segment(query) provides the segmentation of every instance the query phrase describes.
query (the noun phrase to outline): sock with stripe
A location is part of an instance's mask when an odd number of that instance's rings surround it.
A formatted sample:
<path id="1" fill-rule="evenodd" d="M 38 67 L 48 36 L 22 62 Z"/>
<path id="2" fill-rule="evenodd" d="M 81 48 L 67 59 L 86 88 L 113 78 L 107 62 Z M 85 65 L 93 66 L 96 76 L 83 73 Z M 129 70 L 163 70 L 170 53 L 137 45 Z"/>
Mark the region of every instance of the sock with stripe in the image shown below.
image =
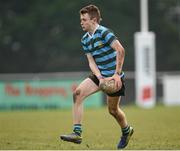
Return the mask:
<path id="1" fill-rule="evenodd" d="M 122 135 L 125 136 L 129 134 L 130 130 L 130 126 L 126 126 L 126 127 L 121 129 L 122 131 Z"/>
<path id="2" fill-rule="evenodd" d="M 82 131 L 82 127 L 81 124 L 74 124 L 73 128 L 73 132 L 74 132 L 80 136 L 81 136 Z"/>

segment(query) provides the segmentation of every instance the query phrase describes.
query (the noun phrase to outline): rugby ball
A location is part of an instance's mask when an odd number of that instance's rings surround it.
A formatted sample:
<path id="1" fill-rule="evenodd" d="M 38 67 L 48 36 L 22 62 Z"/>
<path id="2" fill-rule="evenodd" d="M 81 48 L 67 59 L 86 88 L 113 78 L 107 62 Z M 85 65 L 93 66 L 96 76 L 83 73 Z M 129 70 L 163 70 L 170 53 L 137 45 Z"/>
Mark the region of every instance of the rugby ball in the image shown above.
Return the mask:
<path id="1" fill-rule="evenodd" d="M 104 92 L 108 94 L 111 94 L 117 92 L 120 88 L 117 90 L 115 86 L 115 81 L 113 80 L 104 80 L 104 82 L 99 85 L 100 89 Z"/>

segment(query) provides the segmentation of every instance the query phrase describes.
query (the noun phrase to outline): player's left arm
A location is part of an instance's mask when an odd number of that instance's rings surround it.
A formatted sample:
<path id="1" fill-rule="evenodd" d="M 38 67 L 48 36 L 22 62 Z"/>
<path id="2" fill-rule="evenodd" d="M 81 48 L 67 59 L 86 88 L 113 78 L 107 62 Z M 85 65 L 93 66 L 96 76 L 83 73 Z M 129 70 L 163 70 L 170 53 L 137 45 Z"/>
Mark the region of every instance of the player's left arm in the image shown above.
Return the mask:
<path id="1" fill-rule="evenodd" d="M 120 87 L 122 83 L 121 82 L 120 76 L 119 76 L 122 70 L 123 65 L 124 63 L 125 51 L 123 47 L 119 41 L 120 40 L 115 39 L 117 40 L 115 40 L 111 43 L 111 47 L 116 51 L 116 69 L 114 75 L 112 77 L 115 81 L 115 83 L 118 89 Z"/>

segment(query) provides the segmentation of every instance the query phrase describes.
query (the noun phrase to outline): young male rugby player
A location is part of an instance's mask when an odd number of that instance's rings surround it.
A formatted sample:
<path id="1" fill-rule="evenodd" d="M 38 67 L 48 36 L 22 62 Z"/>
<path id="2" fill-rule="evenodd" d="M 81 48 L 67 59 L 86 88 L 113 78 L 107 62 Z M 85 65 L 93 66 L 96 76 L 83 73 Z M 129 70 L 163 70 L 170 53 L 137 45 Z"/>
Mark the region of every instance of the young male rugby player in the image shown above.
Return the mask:
<path id="1" fill-rule="evenodd" d="M 100 90 L 99 84 L 104 82 L 104 80 L 114 80 L 117 90 L 114 94 L 107 94 L 107 104 L 109 112 L 116 120 L 120 127 L 122 132 L 122 135 L 119 142 L 117 146 L 118 150 L 126 147 L 134 131 L 132 127 L 128 125 L 126 117 L 124 112 L 120 108 L 120 104 L 121 96 L 125 96 L 124 72 L 122 72 L 122 68 L 124 61 L 125 52 L 123 47 L 117 38 L 112 31 L 105 27 L 100 25 L 101 17 L 100 12 L 97 6 L 93 5 L 88 5 L 80 10 L 80 22 L 82 29 L 87 33 L 83 36 L 81 40 L 82 46 L 87 57 L 89 64 L 90 69 L 92 72 L 76 89 L 73 94 L 73 98 L 74 102 L 73 107 L 73 133 L 66 135 L 61 135 L 60 138 L 65 141 L 72 142 L 79 144 L 82 142 L 82 126 L 83 106 L 83 102 L 85 98 L 94 93 Z"/>

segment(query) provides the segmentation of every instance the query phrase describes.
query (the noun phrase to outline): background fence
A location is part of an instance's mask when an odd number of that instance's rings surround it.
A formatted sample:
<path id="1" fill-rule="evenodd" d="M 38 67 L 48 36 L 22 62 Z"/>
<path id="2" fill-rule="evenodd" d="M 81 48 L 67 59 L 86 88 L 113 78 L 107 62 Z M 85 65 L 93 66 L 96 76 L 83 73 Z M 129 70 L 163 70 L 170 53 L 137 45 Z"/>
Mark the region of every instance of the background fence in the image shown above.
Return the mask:
<path id="1" fill-rule="evenodd" d="M 72 96 L 72 92 L 82 80 L 88 76 L 89 72 L 59 72 L 55 73 L 51 73 L 31 74 L 0 74 L 0 109 L 27 108 L 71 108 L 73 99 Z M 127 71 L 125 72 L 126 78 L 125 82 L 126 88 L 126 94 L 124 98 L 123 96 L 121 104 L 135 104 L 135 79 L 134 72 Z M 156 95 L 157 93 L 157 104 L 163 101 L 164 94 L 163 93 L 163 77 L 166 75 L 179 75 L 179 72 L 158 72 L 157 75 L 157 89 Z M 99 92 L 87 98 L 85 102 L 85 106 L 90 107 L 99 107 L 106 103 L 105 95 L 101 92 Z"/>

